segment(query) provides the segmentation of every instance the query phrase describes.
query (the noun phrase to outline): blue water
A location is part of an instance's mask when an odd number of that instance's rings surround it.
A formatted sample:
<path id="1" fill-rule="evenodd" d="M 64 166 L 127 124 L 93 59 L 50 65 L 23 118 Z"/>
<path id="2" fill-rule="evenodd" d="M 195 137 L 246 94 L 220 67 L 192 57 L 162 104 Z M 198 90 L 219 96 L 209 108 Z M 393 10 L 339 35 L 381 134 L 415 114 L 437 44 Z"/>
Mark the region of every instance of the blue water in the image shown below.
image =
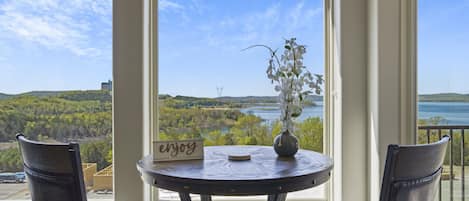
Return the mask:
<path id="1" fill-rule="evenodd" d="M 469 103 L 463 102 L 420 102 L 418 105 L 418 115 L 419 119 L 427 119 L 431 117 L 439 116 L 444 118 L 449 125 L 469 125 Z M 252 114 L 258 116 L 267 121 L 273 121 L 278 119 L 280 115 L 280 111 L 278 107 L 272 106 L 255 106 L 253 107 L 245 108 L 240 111 L 247 114 Z M 309 117 L 323 117 L 323 102 L 316 102 L 317 106 L 311 107 L 305 107 L 301 116 L 297 120 L 301 121 Z"/>
<path id="2" fill-rule="evenodd" d="M 446 119 L 449 125 L 469 125 L 469 103 L 465 102 L 422 102 L 418 104 L 419 108 L 419 114 L 418 112 L 419 119 L 427 119 L 431 117 L 440 116 Z"/>

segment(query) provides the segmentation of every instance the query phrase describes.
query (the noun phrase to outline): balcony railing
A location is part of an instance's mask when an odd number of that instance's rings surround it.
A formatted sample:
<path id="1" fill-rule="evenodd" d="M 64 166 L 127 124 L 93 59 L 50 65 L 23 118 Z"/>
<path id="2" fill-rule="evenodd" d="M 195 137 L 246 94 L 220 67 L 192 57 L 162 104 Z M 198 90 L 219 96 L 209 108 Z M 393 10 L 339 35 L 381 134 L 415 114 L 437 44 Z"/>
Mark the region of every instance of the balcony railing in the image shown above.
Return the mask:
<path id="1" fill-rule="evenodd" d="M 436 126 L 418 126 L 417 143 L 420 144 L 435 142 L 445 135 L 449 135 L 451 138 L 444 164 L 442 176 L 439 183 L 439 192 L 437 197 L 439 201 L 447 201 L 460 200 L 464 201 L 467 196 L 465 193 L 465 156 L 468 155 L 463 152 L 469 151 L 469 144 L 465 146 L 465 133 L 469 133 L 469 125 L 440 125 Z M 446 170 L 449 166 L 449 172 Z M 459 184 L 456 187 L 455 184 Z"/>

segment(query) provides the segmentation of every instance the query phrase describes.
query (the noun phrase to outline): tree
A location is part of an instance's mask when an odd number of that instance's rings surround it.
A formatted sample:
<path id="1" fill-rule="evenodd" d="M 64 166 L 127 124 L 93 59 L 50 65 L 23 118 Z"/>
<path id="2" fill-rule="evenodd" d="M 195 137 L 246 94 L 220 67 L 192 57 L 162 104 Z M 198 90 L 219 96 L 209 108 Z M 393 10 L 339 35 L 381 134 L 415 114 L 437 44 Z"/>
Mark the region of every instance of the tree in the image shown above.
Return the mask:
<path id="1" fill-rule="evenodd" d="M 319 152 L 323 152 L 323 124 L 322 120 L 318 117 L 311 117 L 298 124 L 297 122 L 295 133 L 299 139 L 300 146 L 301 148 L 315 151 Z"/>
<path id="2" fill-rule="evenodd" d="M 12 148 L 0 151 L 0 171 L 12 172 L 23 171 L 23 165 L 22 158 L 20 154 L 19 149 L 16 147 Z"/>
<path id="3" fill-rule="evenodd" d="M 88 163 L 97 163 L 98 169 L 102 169 L 110 165 L 112 161 L 112 143 L 110 138 L 106 138 L 105 140 L 95 141 L 90 142 L 82 144 L 80 144 L 80 151 L 81 157 L 83 162 Z"/>
<path id="4" fill-rule="evenodd" d="M 261 124 L 262 119 L 254 115 L 245 115 L 240 117 L 239 117 L 235 124 L 235 127 L 244 131 L 248 137 L 253 136 L 254 134 L 254 130 L 256 126 L 259 126 L 260 122 Z"/>

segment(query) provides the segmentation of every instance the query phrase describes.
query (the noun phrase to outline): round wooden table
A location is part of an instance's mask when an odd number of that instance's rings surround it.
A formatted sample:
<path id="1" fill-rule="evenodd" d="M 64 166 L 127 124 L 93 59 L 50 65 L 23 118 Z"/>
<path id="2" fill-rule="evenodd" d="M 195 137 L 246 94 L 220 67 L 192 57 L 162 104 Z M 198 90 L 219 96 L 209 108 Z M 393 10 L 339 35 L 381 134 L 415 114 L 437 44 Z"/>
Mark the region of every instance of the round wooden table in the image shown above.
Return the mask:
<path id="1" fill-rule="evenodd" d="M 286 194 L 290 192 L 302 190 L 317 186 L 327 181 L 330 177 L 330 173 L 333 167 L 332 159 L 322 154 L 316 152 L 304 150 L 299 150 L 295 157 L 289 158 L 278 157 L 272 147 L 262 146 L 212 146 L 204 148 L 204 160 L 198 160 L 179 161 L 161 162 L 154 162 L 150 155 L 137 162 L 137 167 L 144 181 L 156 187 L 178 192 L 180 196 L 181 201 L 191 201 L 189 193 L 200 194 L 202 201 L 211 201 L 211 195 L 237 196 L 258 195 L 268 195 L 268 201 L 282 201 L 286 199 Z M 228 154 L 241 154 L 246 153 L 251 154 L 251 159 L 246 161 L 234 161 L 228 160 Z"/>

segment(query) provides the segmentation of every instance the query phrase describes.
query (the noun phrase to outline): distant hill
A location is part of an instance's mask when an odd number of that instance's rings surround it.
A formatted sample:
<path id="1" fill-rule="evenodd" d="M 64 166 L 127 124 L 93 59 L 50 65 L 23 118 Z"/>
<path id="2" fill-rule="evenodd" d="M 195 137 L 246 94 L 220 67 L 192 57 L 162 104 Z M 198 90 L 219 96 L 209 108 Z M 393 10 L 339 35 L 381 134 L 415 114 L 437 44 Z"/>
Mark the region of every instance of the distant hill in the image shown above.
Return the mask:
<path id="1" fill-rule="evenodd" d="M 229 97 L 207 98 L 201 97 L 179 96 L 172 96 L 165 94 L 159 94 L 159 100 L 164 101 L 165 105 L 170 107 L 177 108 L 205 107 L 224 107 L 231 108 L 248 107 L 254 105 L 267 104 L 269 105 L 278 103 L 278 96 L 256 96 L 234 97 Z M 314 102 L 319 102 L 323 100 L 322 96 L 313 96 L 315 95 L 306 97 L 306 105 L 314 105 Z"/>
<path id="2" fill-rule="evenodd" d="M 0 100 L 4 99 L 8 99 L 18 97 L 24 96 L 43 97 L 57 97 L 62 98 L 67 100 L 78 101 L 94 100 L 105 101 L 111 101 L 112 97 L 109 91 L 95 90 L 86 90 L 80 91 L 76 90 L 78 91 L 35 91 L 18 94 L 13 95 L 9 94 L 0 93 Z"/>
<path id="3" fill-rule="evenodd" d="M 56 95 L 59 97 L 67 100 L 76 101 L 92 101 L 90 100 L 105 102 L 111 102 L 112 100 L 112 96 L 110 91 L 102 90 L 87 90 L 85 91 L 71 91 L 63 92 Z"/>
<path id="4" fill-rule="evenodd" d="M 278 96 L 248 96 L 244 97 L 223 97 L 215 98 L 218 100 L 224 102 L 228 102 L 246 104 L 265 103 L 278 103 Z M 318 102 L 323 101 L 323 97 L 322 96 L 314 95 L 309 95 L 311 96 L 307 96 L 306 100 L 313 102 Z"/>
<path id="5" fill-rule="evenodd" d="M 83 100 L 92 100 L 109 101 L 113 100 L 109 91 L 95 90 L 77 90 L 75 91 L 35 91 L 18 94 L 10 94 L 0 93 L 0 100 L 12 98 L 20 96 L 49 97 L 58 97 L 70 100 L 80 101 Z M 226 97 L 211 98 L 207 98 L 183 96 L 178 96 L 172 97 L 168 95 L 159 95 L 160 99 L 163 100 L 169 98 L 173 100 L 180 101 L 198 103 L 195 105 L 204 106 L 215 106 L 223 105 L 223 103 L 242 104 L 244 105 L 264 103 L 278 103 L 278 96 L 256 96 L 234 97 L 224 96 Z M 437 94 L 425 94 L 419 95 L 419 102 L 469 102 L 469 94 L 447 93 L 441 93 Z M 323 101 L 323 96 L 311 95 L 305 99 L 311 102 L 318 102 Z"/>
<path id="6" fill-rule="evenodd" d="M 0 93 L 0 100 L 2 99 L 6 99 L 21 96 L 26 96 L 43 97 L 52 96 L 56 96 L 60 94 L 66 92 L 64 91 L 31 91 L 33 92 L 29 92 L 18 94 L 8 94 Z"/>
<path id="7" fill-rule="evenodd" d="M 53 96 L 57 96 L 62 93 L 67 92 L 65 91 L 33 91 L 31 92 L 30 92 L 19 94 L 21 96 L 29 96 L 42 97 Z"/>
<path id="8" fill-rule="evenodd" d="M 0 100 L 9 98 L 10 97 L 12 96 L 7 94 L 1 93 L 0 94 Z"/>
<path id="9" fill-rule="evenodd" d="M 233 104 L 212 98 L 191 97 L 189 96 L 177 96 L 173 97 L 168 95 L 159 95 L 159 100 L 162 101 L 165 106 L 179 109 L 182 108 L 203 107 L 237 107 Z"/>
<path id="10" fill-rule="evenodd" d="M 247 96 L 243 97 L 224 97 L 214 98 L 216 99 L 223 102 L 228 102 L 245 104 L 264 103 L 277 103 L 278 101 L 278 97 L 274 96 Z"/>
<path id="11" fill-rule="evenodd" d="M 469 102 L 469 94 L 448 93 L 447 93 L 441 93 L 437 94 L 429 94 L 419 95 L 419 101 L 422 102 Z"/>

